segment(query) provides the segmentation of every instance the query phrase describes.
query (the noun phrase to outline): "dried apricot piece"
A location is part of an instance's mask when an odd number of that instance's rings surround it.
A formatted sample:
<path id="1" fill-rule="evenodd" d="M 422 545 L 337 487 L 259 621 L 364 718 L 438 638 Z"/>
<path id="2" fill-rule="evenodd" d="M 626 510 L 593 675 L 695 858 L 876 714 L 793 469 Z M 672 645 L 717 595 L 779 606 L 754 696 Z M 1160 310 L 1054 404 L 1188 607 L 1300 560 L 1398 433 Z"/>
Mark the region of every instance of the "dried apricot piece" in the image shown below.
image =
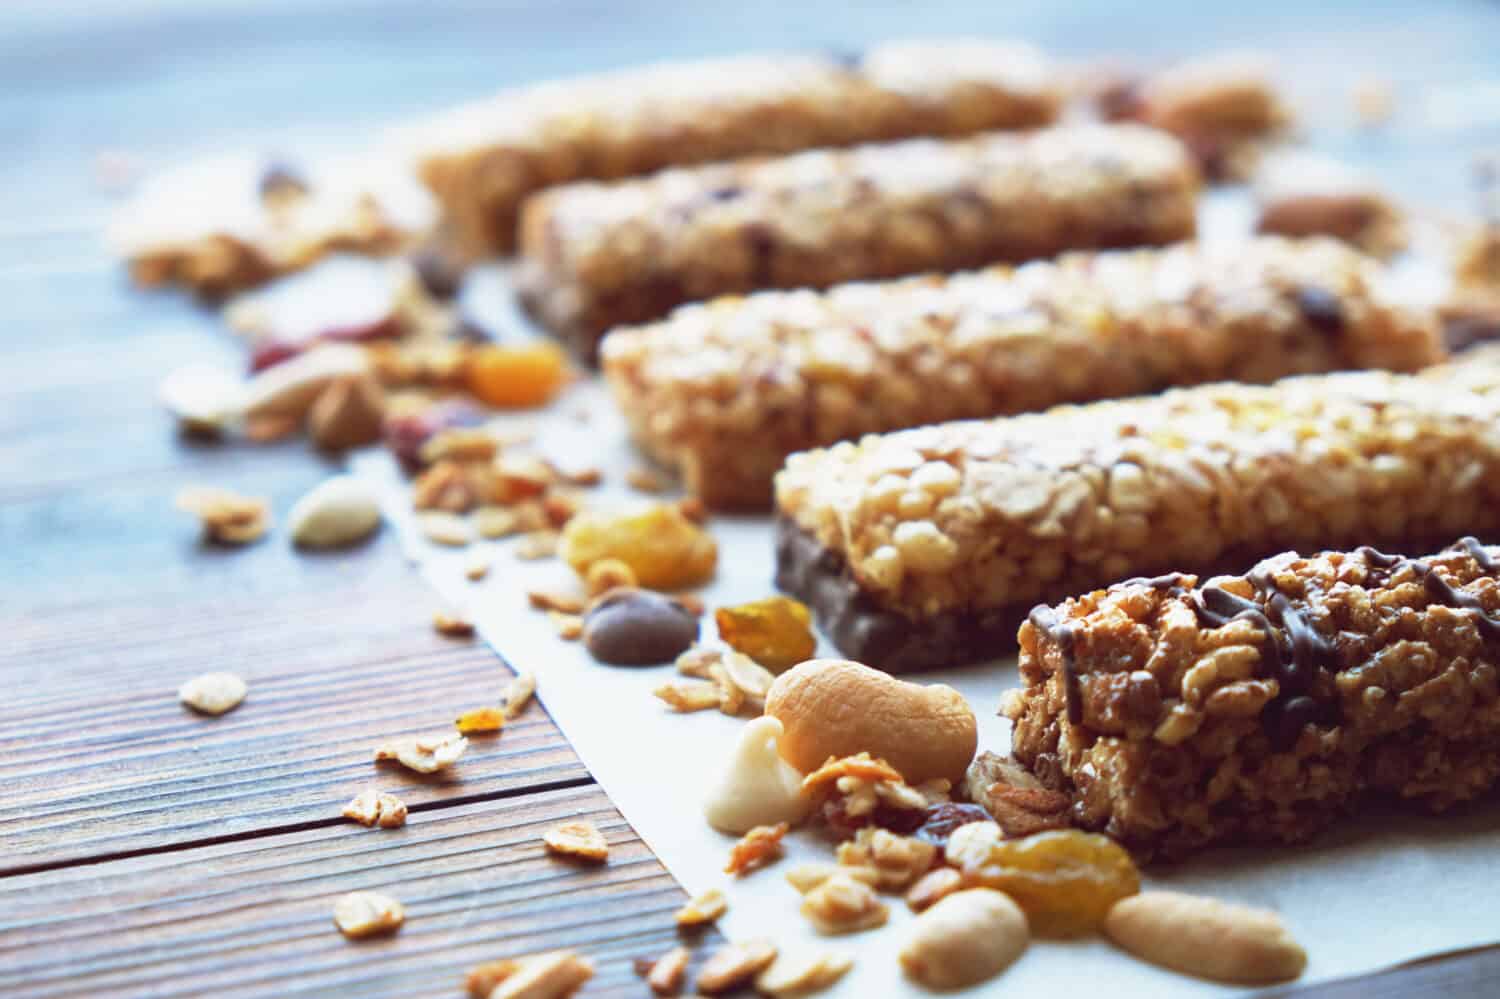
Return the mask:
<path id="1" fill-rule="evenodd" d="M 773 596 L 761 600 L 715 609 L 715 621 L 722 639 L 733 648 L 773 671 L 780 672 L 812 657 L 816 649 L 816 639 L 811 629 L 811 615 L 807 606 L 796 600 L 783 596 Z"/>
<path id="2" fill-rule="evenodd" d="M 548 342 L 539 342 L 518 346 L 484 346 L 475 351 L 470 359 L 467 379 L 470 393 L 490 406 L 509 408 L 529 408 L 541 406 L 552 398 L 567 379 L 567 362 L 562 349 Z"/>
<path id="3" fill-rule="evenodd" d="M 617 559 L 633 571 L 640 587 L 668 591 L 703 583 L 714 575 L 717 559 L 717 546 L 712 536 L 686 517 L 675 504 L 658 504 L 636 512 L 616 513 L 585 511 L 572 518 L 563 531 L 560 551 L 563 557 L 580 576 L 585 578 L 594 564 L 606 559 Z"/>
<path id="4" fill-rule="evenodd" d="M 1042 832 L 1021 839 L 996 841 L 985 853 L 967 859 L 962 871 L 965 887 L 992 887 L 1011 897 L 1027 914 L 1032 931 L 1040 937 L 1073 937 L 1095 932 L 1102 926 L 1106 913 L 1117 900 L 1139 893 L 1140 875 L 1129 854 L 1118 844 L 1106 836 L 1069 829 Z"/>

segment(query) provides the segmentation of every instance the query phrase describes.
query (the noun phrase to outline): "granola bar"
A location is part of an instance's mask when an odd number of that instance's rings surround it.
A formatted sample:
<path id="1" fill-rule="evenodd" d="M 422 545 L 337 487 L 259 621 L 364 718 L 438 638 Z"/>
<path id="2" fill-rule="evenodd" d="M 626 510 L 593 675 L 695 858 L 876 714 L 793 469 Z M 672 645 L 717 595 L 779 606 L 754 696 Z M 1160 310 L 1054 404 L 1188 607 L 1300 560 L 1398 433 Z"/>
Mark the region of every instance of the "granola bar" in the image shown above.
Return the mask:
<path id="1" fill-rule="evenodd" d="M 617 179 L 682 164 L 925 135 L 964 135 L 988 129 L 1035 127 L 1055 120 L 1061 104 L 1061 79 L 1037 50 L 1020 43 L 955 40 L 885 44 L 851 60 L 833 55 L 766 55 L 655 65 L 512 90 L 457 109 L 399 140 L 414 151 L 421 175 L 443 204 L 444 214 L 461 240 L 475 253 L 511 252 L 522 200 L 543 187 L 584 179 Z"/>
<path id="2" fill-rule="evenodd" d="M 1179 574 L 1130 581 L 1050 607 L 1039 606 L 1020 630 L 1022 688 L 1007 695 L 1004 711 L 1014 722 L 1013 752 L 1045 784 L 1070 796 L 1073 822 L 1108 833 L 1141 852 L 1174 856 L 1218 842 L 1303 840 L 1372 794 L 1395 795 L 1439 810 L 1485 793 L 1500 776 L 1500 757 L 1493 751 L 1500 734 L 1500 551 L 1468 538 L 1426 559 L 1387 555 L 1368 547 L 1304 557 L 1289 552 L 1266 560 L 1245 574 L 1211 579 Z"/>
<path id="3" fill-rule="evenodd" d="M 388 164 L 322 163 L 302 166 L 244 157 L 227 157 L 189 164 L 155 178 L 112 221 L 107 237 L 113 251 L 127 262 L 133 281 L 145 287 L 179 285 L 207 298 L 221 298 L 302 269 L 337 251 L 384 255 L 412 247 L 435 221 L 435 205 L 419 183 Z"/>
<path id="4" fill-rule="evenodd" d="M 656 319 L 682 303 L 765 288 L 804 287 L 1050 256 L 1062 250 L 1162 244 L 1193 235 L 1197 174 L 1184 148 L 1169 136 L 1138 126 L 1078 125 L 1021 135 L 995 134 L 955 141 L 917 140 L 667 171 L 646 179 L 612 184 L 576 184 L 545 192 L 527 203 L 522 224 L 522 296 L 531 313 L 589 357 L 609 327 Z"/>
<path id="5" fill-rule="evenodd" d="M 1268 158 L 1256 174 L 1254 189 L 1259 210 L 1258 232 L 1297 237 L 1321 234 L 1336 237 L 1375 255 L 1388 256 L 1404 248 L 1408 239 L 1401 209 L 1365 175 L 1341 162 L 1305 153 L 1287 153 Z"/>
<path id="6" fill-rule="evenodd" d="M 1287 375 L 1366 367 L 1411 371 L 1443 359 L 1432 315 L 1386 304 L 1377 297 L 1386 275 L 1379 263 L 1331 240 L 1289 241 L 1270 237 L 1215 251 L 1187 243 L 1168 248 L 1071 254 L 1057 260 L 956 275 L 839 286 L 827 292 L 775 291 L 682 307 L 661 324 L 612 332 L 602 348 L 603 367 L 638 444 L 656 460 L 681 472 L 688 490 L 716 508 L 765 508 L 771 497 L 771 480 L 790 453 L 868 434 L 945 421 L 1044 409 L 1054 404 L 1147 393 L 1172 385 L 1224 380 L 1268 382 Z"/>
<path id="7" fill-rule="evenodd" d="M 1241 567 L 1266 554 L 1299 547 L 1430 542 L 1500 528 L 1500 350 L 1480 347 L 1457 363 L 1412 374 L 1361 372 L 1300 376 L 1266 386 L 1215 384 L 995 420 L 958 422 L 883 435 L 792 456 L 775 482 L 779 512 L 778 583 L 817 609 L 826 632 L 849 657 L 894 671 L 988 658 L 1013 647 L 1014 628 L 1029 607 L 1139 574 Z"/>

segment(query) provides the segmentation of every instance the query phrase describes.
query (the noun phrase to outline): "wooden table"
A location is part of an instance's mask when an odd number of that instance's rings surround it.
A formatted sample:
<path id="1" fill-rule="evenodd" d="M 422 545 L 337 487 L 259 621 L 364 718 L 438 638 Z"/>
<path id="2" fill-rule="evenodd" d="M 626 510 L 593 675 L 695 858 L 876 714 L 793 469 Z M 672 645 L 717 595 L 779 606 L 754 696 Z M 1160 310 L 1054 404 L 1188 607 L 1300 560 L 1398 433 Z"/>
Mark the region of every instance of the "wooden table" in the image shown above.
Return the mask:
<path id="1" fill-rule="evenodd" d="M 337 817 L 341 804 L 372 781 L 371 747 L 386 736 L 439 729 L 508 675 L 488 648 L 437 638 L 428 625 L 434 600 L 388 535 L 352 554 L 296 555 L 280 534 L 242 551 L 204 547 L 170 500 L 183 484 L 210 482 L 271 496 L 279 512 L 331 469 L 298 444 L 211 447 L 176 439 L 153 397 L 162 373 L 189 360 L 239 361 L 213 316 L 180 299 L 132 292 L 98 243 L 112 200 L 99 177 L 112 149 L 156 165 L 222 146 L 272 151 L 367 134 L 373 126 L 519 80 L 661 56 L 820 44 L 849 45 L 951 22 L 976 33 L 1021 33 L 1066 54 L 1103 48 L 1159 56 L 1259 38 L 1313 79 L 1337 39 L 1344 83 L 1372 71 L 1402 84 L 1495 73 L 1500 12 L 1493 4 L 1404 4 L 1377 16 L 1365 6 L 1310 12 L 1284 2 L 1285 17 L 1268 23 L 1264 5 L 1228 14 L 1175 2 L 1149 15 L 1107 19 L 1103 3 L 1054 12 L 1047 3 L 868 4 L 857 15 L 805 5 L 546 4 L 454 5 L 228 3 L 159 2 L 106 13 L 25 3 L 0 11 L 0 288 L 5 303 L 0 371 L 0 754 L 0 994 L 8 996 L 455 996 L 463 970 L 482 960 L 561 946 L 580 947 L 599 962 L 596 994 L 643 994 L 630 963 L 674 944 L 671 915 L 683 894 L 590 778 L 551 719 L 535 708 L 496 741 L 475 746 L 455 777 L 428 780 L 382 771 L 413 809 L 406 829 L 368 832 Z M 1500 955 L 1486 950 L 1314 991 L 1327 995 L 1488 994 Z M 1494 123 L 1465 129 L 1462 142 L 1383 147 L 1393 184 L 1431 199 L 1462 200 L 1465 148 L 1495 139 Z M 329 922 L 332 899 L 354 888 L 394 885 L 411 918 L 397 937 L 355 945 L 342 940 Z M 609 866 L 585 871 L 542 856 L 541 830 L 573 815 L 597 821 L 614 846 Z M 242 673 L 253 689 L 243 708 L 215 721 L 192 716 L 175 702 L 177 684 L 210 668 Z"/>

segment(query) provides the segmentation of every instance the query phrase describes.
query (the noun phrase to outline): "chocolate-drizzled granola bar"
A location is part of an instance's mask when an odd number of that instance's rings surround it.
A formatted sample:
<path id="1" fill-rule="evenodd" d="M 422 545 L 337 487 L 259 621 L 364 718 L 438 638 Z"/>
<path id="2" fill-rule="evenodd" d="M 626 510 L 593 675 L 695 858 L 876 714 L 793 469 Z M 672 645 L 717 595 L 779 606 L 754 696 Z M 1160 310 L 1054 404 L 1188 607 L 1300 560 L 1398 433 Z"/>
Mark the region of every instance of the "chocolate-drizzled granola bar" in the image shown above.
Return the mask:
<path id="1" fill-rule="evenodd" d="M 952 136 L 993 129 L 1037 127 L 1057 118 L 1062 96 L 1061 77 L 1035 48 L 1014 42 L 956 40 L 884 44 L 851 59 L 833 55 L 766 55 L 651 66 L 516 89 L 458 109 L 415 131 L 403 141 L 415 148 L 420 173 L 443 204 L 446 218 L 473 253 L 509 252 L 514 246 L 521 201 L 543 187 L 584 179 L 612 179 L 647 173 L 667 166 L 925 135 Z"/>
<path id="2" fill-rule="evenodd" d="M 1197 173 L 1185 149 L 1168 135 L 1138 126 L 1083 125 L 946 142 L 918 140 L 663 172 L 647 179 L 613 184 L 576 184 L 544 192 L 527 203 L 522 224 L 522 295 L 531 313 L 589 357 L 609 327 L 655 319 L 686 302 L 766 288 L 807 287 L 1048 256 L 1064 250 L 1162 244 L 1193 235 Z"/>
<path id="3" fill-rule="evenodd" d="M 1176 855 L 1222 841 L 1301 841 L 1372 793 L 1390 794 L 1442 809 L 1486 792 L 1500 774 L 1500 563 L 1495 550 L 1468 538 L 1429 558 L 1406 558 L 1367 548 L 1302 557 L 1290 552 L 1262 562 L 1246 574 L 1206 580 L 1182 573 L 1129 581 L 1051 607 L 1039 606 L 1020 629 L 1022 688 L 1008 694 L 1002 711 L 1014 722 L 1013 753 L 1045 786 L 1069 795 L 1072 822 L 1106 832 L 1139 851 Z"/>
<path id="4" fill-rule="evenodd" d="M 603 344 L 602 365 L 639 445 L 654 458 L 680 471 L 690 492 L 717 508 L 765 508 L 774 476 L 790 453 L 872 433 L 957 419 L 1039 410 L 1061 403 L 1142 394 L 1170 386 L 1224 380 L 1267 382 L 1293 374 L 1368 367 L 1410 371 L 1438 362 L 1444 354 L 1432 315 L 1385 304 L 1377 294 L 1386 277 L 1380 264 L 1331 240 L 1290 241 L 1266 237 L 1219 251 L 1188 244 L 1162 249 L 1071 254 L 1057 260 L 956 275 L 839 286 L 827 292 L 777 291 L 683 307 L 658 325 L 614 331 Z"/>
<path id="5" fill-rule="evenodd" d="M 1267 386 L 1215 384 L 995 420 L 959 422 L 888 434 L 792 456 L 775 482 L 780 521 L 777 582 L 818 609 L 824 629 L 847 656 L 894 671 L 984 659 L 1013 647 L 1014 628 L 1029 607 L 1136 575 L 1170 570 L 1213 571 L 1293 548 L 1416 542 L 1500 530 L 1500 351 L 1479 347 L 1461 362 L 1412 375 L 1371 372 L 1302 376 Z"/>

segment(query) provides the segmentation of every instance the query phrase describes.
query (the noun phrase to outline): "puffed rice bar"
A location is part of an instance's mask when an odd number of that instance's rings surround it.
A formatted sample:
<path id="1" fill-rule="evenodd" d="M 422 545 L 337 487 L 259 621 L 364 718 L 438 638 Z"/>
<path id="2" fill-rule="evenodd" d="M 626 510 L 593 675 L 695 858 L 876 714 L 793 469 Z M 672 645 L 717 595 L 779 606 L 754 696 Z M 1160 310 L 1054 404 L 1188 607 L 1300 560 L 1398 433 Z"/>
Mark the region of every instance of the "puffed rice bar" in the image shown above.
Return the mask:
<path id="1" fill-rule="evenodd" d="M 849 657 L 894 671 L 988 658 L 1014 647 L 1014 628 L 1029 607 L 1137 575 L 1169 570 L 1205 571 L 1242 566 L 1270 552 L 1340 545 L 1430 542 L 1500 528 L 1500 350 L 1480 348 L 1459 362 L 1414 375 L 1368 372 L 1299 376 L 1268 386 L 1216 384 L 1169 391 L 1161 396 L 1061 407 L 1040 414 L 947 424 L 878 436 L 792 456 L 775 481 L 779 513 L 778 584 L 815 606 L 826 632 Z"/>
<path id="2" fill-rule="evenodd" d="M 187 164 L 150 180 L 111 223 L 106 237 L 113 251 L 127 262 L 133 280 L 142 287 L 180 286 L 206 298 L 222 298 L 310 266 L 329 254 L 343 251 L 377 255 L 397 253 L 415 245 L 436 221 L 436 206 L 418 181 L 387 162 L 289 164 L 232 156 Z"/>
<path id="3" fill-rule="evenodd" d="M 1051 261 L 957 275 L 839 286 L 827 292 L 776 291 L 682 307 L 661 324 L 612 332 L 603 345 L 603 368 L 642 450 L 681 473 L 689 491 L 712 507 L 763 509 L 770 503 L 772 479 L 789 454 L 866 434 L 958 419 L 1000 415 L 1212 381 L 1268 382 L 1287 375 L 1356 368 L 1414 371 L 1444 358 L 1433 315 L 1384 303 L 1377 292 L 1387 279 L 1381 264 L 1331 240 L 1290 241 L 1270 237 L 1215 251 L 1184 243 L 1170 248 L 1073 254 Z"/>
<path id="4" fill-rule="evenodd" d="M 1036 127 L 1055 120 L 1061 104 L 1061 78 L 1039 51 L 1018 42 L 958 40 L 883 44 L 853 59 L 829 55 L 762 55 L 683 63 L 666 63 L 516 89 L 457 109 L 399 139 L 415 153 L 421 175 L 443 204 L 445 217 L 472 253 L 511 252 L 522 200 L 543 187 L 584 179 L 613 179 L 649 173 L 667 166 L 925 135 L 956 136 L 991 129 Z"/>
<path id="5" fill-rule="evenodd" d="M 682 303 L 767 288 L 810 287 L 1049 256 L 1064 250 L 1162 244 L 1193 236 L 1197 173 L 1184 147 L 1168 135 L 1138 126 L 1077 125 L 1020 135 L 996 134 L 954 141 L 919 140 L 667 171 L 646 179 L 612 184 L 575 184 L 545 192 L 526 203 L 522 225 L 522 296 L 532 314 L 590 358 L 601 335 L 610 327 L 656 319 Z"/>
<path id="6" fill-rule="evenodd" d="M 1246 574 L 1210 579 L 1178 574 L 1129 581 L 1052 606 L 1038 606 L 1020 630 L 1022 688 L 1007 693 L 1003 711 L 1014 722 L 1013 753 L 1046 786 L 1069 796 L 1073 823 L 1105 832 L 1142 853 L 1175 856 L 1219 842 L 1302 840 L 1328 825 L 1369 794 L 1395 795 L 1440 810 L 1485 793 L 1500 776 L 1500 678 L 1500 551 L 1467 538 L 1426 559 L 1386 555 L 1369 547 L 1304 557 L 1289 552 L 1262 562 Z"/>

